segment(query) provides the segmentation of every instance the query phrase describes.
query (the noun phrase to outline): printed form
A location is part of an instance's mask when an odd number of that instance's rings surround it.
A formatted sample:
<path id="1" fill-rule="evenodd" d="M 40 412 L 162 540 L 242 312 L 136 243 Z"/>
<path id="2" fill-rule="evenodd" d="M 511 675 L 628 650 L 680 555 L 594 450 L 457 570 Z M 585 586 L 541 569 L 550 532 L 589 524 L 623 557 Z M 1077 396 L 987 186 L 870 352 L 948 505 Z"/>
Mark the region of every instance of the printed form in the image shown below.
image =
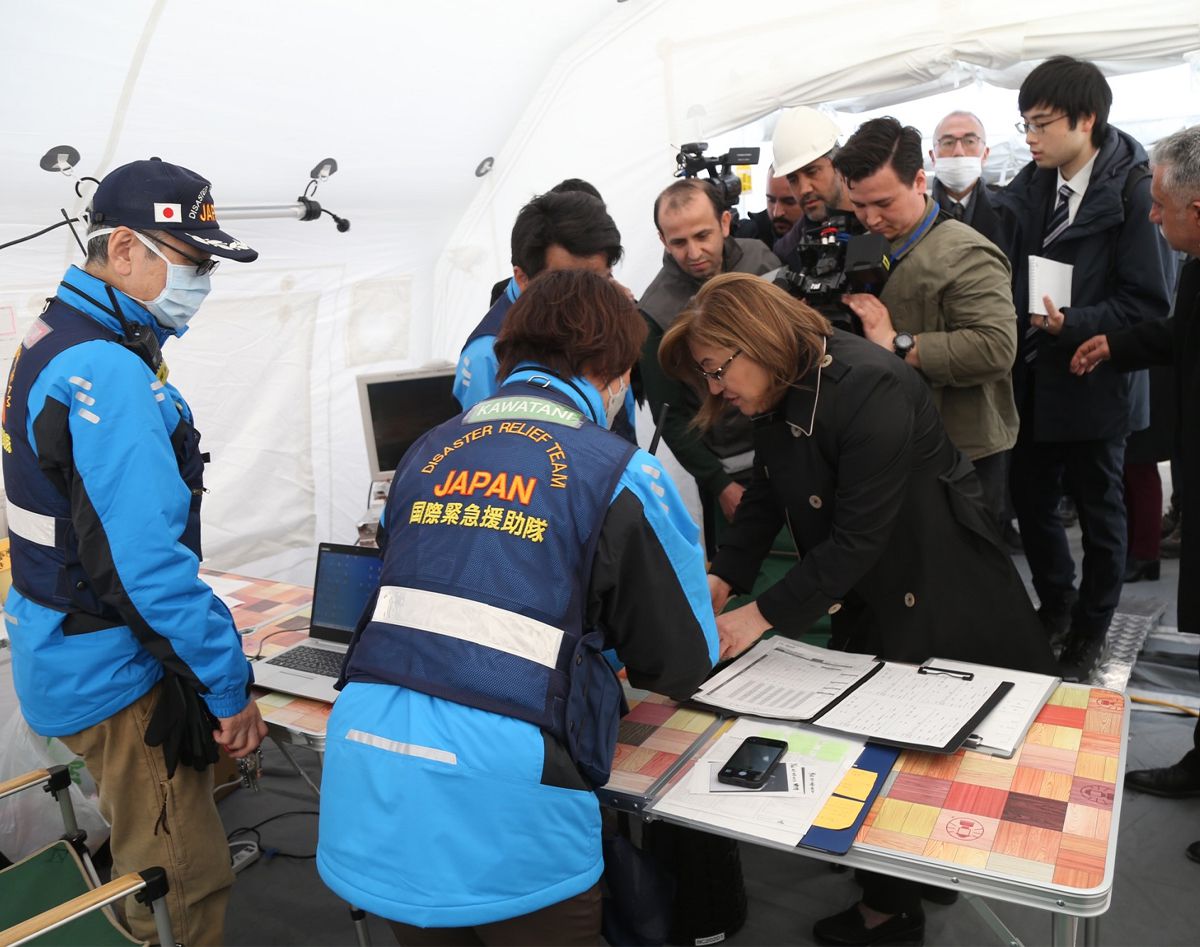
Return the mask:
<path id="1" fill-rule="evenodd" d="M 775 637 L 758 645 L 755 649 L 707 681 L 692 699 L 729 710 L 735 713 L 782 719 L 809 720 L 852 687 L 878 664 L 873 657 L 819 648 L 780 637 Z"/>

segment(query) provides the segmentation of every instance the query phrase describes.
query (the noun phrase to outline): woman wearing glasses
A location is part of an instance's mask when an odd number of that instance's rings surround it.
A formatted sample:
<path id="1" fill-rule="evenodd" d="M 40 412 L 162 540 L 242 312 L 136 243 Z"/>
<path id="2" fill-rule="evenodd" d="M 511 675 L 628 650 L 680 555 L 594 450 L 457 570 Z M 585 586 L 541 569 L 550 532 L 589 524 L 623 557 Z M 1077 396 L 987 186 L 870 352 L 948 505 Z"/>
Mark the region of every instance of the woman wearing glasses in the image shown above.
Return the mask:
<path id="1" fill-rule="evenodd" d="M 1049 672 L 1054 664 L 1033 608 L 981 502 L 980 489 L 971 465 L 948 440 L 924 380 L 888 350 L 831 327 L 821 315 L 764 280 L 741 274 L 723 274 L 708 281 L 664 337 L 659 356 L 668 373 L 708 389 L 696 423 L 708 424 L 728 402 L 755 420 L 754 476 L 711 564 L 709 582 L 715 611 L 721 611 L 733 591 L 748 591 L 775 536 L 786 522 L 802 558 L 785 577 L 750 603 L 718 617 L 722 659 L 741 653 L 768 631 L 801 634 L 826 613 L 832 615 L 836 642 L 851 651 L 912 663 L 938 657 Z M 876 876 L 863 877 L 864 903 L 817 924 L 818 942 L 875 943 L 882 937 L 919 936 L 925 927 L 917 884 Z"/>

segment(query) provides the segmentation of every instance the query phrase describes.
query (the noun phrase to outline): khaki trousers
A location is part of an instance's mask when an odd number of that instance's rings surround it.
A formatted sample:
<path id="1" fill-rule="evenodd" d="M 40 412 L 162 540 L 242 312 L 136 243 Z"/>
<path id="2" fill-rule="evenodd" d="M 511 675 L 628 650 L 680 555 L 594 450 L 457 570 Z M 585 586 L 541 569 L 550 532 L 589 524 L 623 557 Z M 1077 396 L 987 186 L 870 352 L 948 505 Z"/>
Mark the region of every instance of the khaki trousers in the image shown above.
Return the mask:
<path id="1" fill-rule="evenodd" d="M 60 740 L 82 759 L 98 786 L 101 814 L 110 822 L 114 877 L 158 865 L 165 870 L 170 889 L 166 899 L 174 937 L 188 947 L 204 947 L 223 943 L 226 908 L 234 878 L 225 833 L 213 799 L 213 768 L 201 772 L 181 764 L 168 781 L 161 747 L 148 747 L 142 738 L 160 692 L 161 684 L 129 706 L 96 725 Z M 130 896 L 124 903 L 127 926 L 137 938 L 159 943 L 150 909 Z"/>

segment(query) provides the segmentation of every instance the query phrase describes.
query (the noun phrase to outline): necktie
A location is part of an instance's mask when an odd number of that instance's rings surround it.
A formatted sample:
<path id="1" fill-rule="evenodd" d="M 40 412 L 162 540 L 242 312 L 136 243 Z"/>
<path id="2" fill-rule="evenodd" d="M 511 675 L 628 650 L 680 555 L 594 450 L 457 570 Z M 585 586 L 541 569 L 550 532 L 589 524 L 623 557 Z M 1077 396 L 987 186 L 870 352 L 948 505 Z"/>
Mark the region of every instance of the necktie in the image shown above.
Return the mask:
<path id="1" fill-rule="evenodd" d="M 1073 193 L 1072 187 L 1064 183 L 1058 190 L 1058 201 L 1047 224 L 1043 244 L 1043 249 L 1053 242 L 1067 227 L 1069 223 L 1069 199 Z"/>
<path id="2" fill-rule="evenodd" d="M 965 209 L 964 205 L 960 202 L 952 201 L 950 205 L 949 212 L 954 219 L 961 221 L 964 219 Z"/>

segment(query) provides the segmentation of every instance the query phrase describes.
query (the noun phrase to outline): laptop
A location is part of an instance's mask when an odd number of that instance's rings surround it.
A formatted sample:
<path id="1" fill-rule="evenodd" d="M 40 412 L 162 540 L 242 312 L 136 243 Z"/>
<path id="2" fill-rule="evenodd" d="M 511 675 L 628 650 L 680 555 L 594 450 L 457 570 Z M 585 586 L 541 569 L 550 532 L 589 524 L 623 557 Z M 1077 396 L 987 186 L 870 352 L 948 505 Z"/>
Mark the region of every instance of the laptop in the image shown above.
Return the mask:
<path id="1" fill-rule="evenodd" d="M 269 689 L 332 703 L 339 693 L 334 688 L 357 623 L 378 586 L 382 563 L 380 552 L 377 548 L 325 543 L 319 543 L 308 641 L 287 648 L 273 657 L 255 662 L 254 668 L 255 684 Z"/>

